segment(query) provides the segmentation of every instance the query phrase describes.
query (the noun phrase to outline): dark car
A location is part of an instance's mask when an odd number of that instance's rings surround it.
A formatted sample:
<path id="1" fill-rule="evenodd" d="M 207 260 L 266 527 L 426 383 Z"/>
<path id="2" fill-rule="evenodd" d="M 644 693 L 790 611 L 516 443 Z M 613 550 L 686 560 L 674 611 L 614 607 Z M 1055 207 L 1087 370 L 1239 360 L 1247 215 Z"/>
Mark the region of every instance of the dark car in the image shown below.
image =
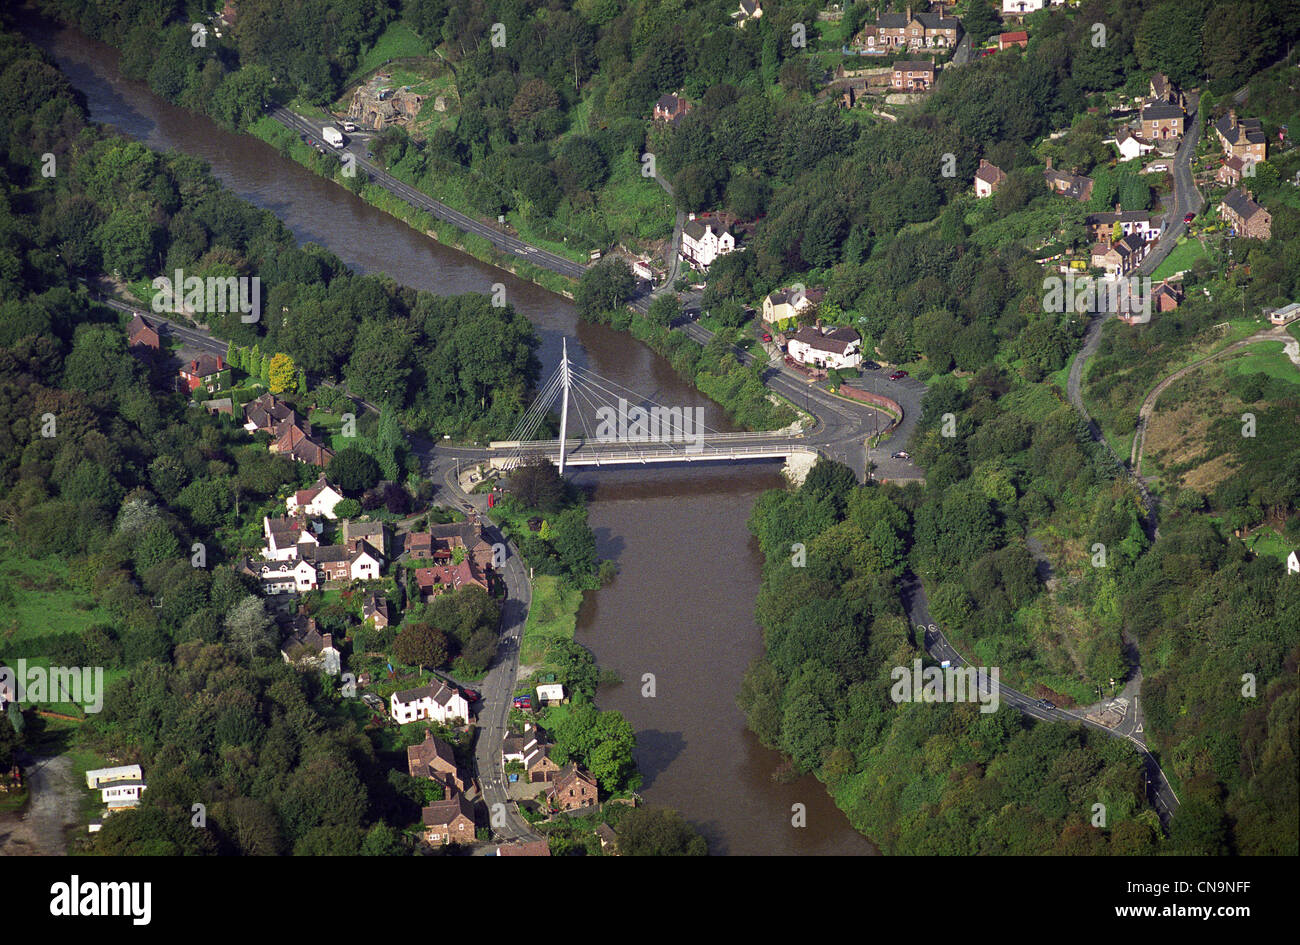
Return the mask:
<path id="1" fill-rule="evenodd" d="M 879 364 L 873 361 L 868 361 L 862 362 L 862 368 L 865 370 L 877 370 L 881 367 Z"/>
<path id="2" fill-rule="evenodd" d="M 1184 224 L 1190 224 L 1194 222 L 1196 215 L 1194 212 L 1188 212 L 1183 219 Z"/>
<path id="3" fill-rule="evenodd" d="M 905 451 L 897 451 L 892 454 L 891 458 L 894 459 L 910 460 L 910 454 Z"/>
<path id="4" fill-rule="evenodd" d="M 1053 710 L 1056 708 L 1055 704 L 1048 700 L 1041 700 L 1040 703 L 1041 707 L 1048 710 Z"/>
<path id="5" fill-rule="evenodd" d="M 896 370 L 888 376 L 890 380 L 899 380 L 909 376 L 909 372 L 905 370 Z"/>

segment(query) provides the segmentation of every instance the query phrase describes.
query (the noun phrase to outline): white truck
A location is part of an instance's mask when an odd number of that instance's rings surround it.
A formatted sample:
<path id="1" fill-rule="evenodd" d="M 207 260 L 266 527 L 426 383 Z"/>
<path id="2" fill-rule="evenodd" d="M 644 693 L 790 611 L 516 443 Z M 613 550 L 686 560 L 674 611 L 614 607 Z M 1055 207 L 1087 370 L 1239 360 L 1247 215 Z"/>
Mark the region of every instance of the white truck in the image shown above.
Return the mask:
<path id="1" fill-rule="evenodd" d="M 344 145 L 344 138 L 342 133 L 337 127 L 327 126 L 322 129 L 322 137 L 325 142 L 334 148 L 341 149 Z"/>

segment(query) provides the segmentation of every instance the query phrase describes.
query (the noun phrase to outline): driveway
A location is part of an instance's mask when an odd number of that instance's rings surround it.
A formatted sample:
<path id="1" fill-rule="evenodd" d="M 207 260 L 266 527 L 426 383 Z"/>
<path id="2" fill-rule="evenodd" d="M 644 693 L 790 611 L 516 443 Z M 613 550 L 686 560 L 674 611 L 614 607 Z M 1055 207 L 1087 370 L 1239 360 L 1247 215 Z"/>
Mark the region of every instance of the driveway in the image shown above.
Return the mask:
<path id="1" fill-rule="evenodd" d="M 0 856 L 44 855 L 61 856 L 67 853 L 66 830 L 78 822 L 81 796 L 84 786 L 78 784 L 73 772 L 72 760 L 67 754 L 33 759 L 24 769 L 29 791 L 29 800 L 24 812 L 0 816 Z"/>

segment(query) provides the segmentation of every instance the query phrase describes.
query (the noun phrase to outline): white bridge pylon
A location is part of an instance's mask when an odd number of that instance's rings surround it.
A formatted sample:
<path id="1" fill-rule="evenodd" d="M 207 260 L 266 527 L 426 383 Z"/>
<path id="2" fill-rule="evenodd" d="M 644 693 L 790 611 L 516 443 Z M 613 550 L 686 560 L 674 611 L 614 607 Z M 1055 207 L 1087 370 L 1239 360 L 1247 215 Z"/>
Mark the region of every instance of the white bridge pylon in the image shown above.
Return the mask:
<path id="1" fill-rule="evenodd" d="M 687 423 L 687 412 L 694 408 L 684 406 L 667 408 L 585 367 L 573 363 L 567 355 L 567 339 L 563 339 L 561 362 L 521 417 L 507 440 L 501 442 L 500 447 L 511 452 L 499 465 L 505 471 L 516 468 L 531 451 L 529 446 L 559 399 L 558 470 L 563 476 L 569 457 L 570 400 L 577 425 L 581 428 L 584 443 L 626 443 L 628 451 L 651 445 L 686 444 L 683 434 L 701 442 L 704 437 L 737 440 L 773 436 L 766 433 L 748 433 L 728 434 L 704 426 L 696 414 L 694 423 Z M 636 409 L 655 419 L 654 427 L 660 436 L 666 433 L 677 435 L 676 439 L 613 439 L 602 426 L 614 418 L 625 419 Z"/>

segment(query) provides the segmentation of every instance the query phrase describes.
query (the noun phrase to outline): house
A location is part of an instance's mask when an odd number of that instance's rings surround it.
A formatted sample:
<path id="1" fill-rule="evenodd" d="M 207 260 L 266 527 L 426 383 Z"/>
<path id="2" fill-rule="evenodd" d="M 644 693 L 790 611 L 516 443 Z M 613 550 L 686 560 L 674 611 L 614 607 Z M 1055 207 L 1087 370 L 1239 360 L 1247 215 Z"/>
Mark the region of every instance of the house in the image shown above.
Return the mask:
<path id="1" fill-rule="evenodd" d="M 319 588 L 317 567 L 305 559 L 297 558 L 289 560 L 273 561 L 258 559 L 244 558 L 239 570 L 258 581 L 264 594 L 271 596 L 287 593 L 305 592 Z"/>
<path id="2" fill-rule="evenodd" d="M 405 538 L 405 552 L 408 559 L 421 560 L 433 558 L 434 544 L 432 536 L 429 532 L 411 532 Z"/>
<path id="3" fill-rule="evenodd" d="M 334 508 L 344 498 L 341 492 L 329 483 L 323 472 L 309 489 L 298 490 L 286 499 L 286 508 L 290 515 L 298 513 L 316 517 L 335 519 Z"/>
<path id="4" fill-rule="evenodd" d="M 1091 266 L 1105 270 L 1108 276 L 1122 276 L 1132 271 L 1145 256 L 1151 245 L 1136 234 L 1131 234 L 1113 242 L 1104 241 L 1093 247 L 1091 253 Z"/>
<path id="5" fill-rule="evenodd" d="M 1184 132 L 1185 114 L 1181 106 L 1165 102 L 1145 103 L 1140 111 L 1140 128 L 1142 136 L 1151 141 L 1180 139 Z"/>
<path id="6" fill-rule="evenodd" d="M 501 845 L 497 846 L 497 856 L 550 856 L 549 846 L 546 839 L 527 842 Z"/>
<path id="7" fill-rule="evenodd" d="M 233 400 L 228 397 L 224 398 L 217 398 L 204 401 L 200 404 L 209 414 L 214 416 L 221 415 L 233 416 Z"/>
<path id="8" fill-rule="evenodd" d="M 341 673 L 341 652 L 333 645 L 332 634 L 319 632 L 314 617 L 299 616 L 295 618 L 292 631 L 281 646 L 281 654 L 285 662 L 301 669 L 319 669 L 332 677 Z"/>
<path id="9" fill-rule="evenodd" d="M 1127 161 L 1149 153 L 1155 148 L 1154 143 L 1134 133 L 1129 127 L 1125 126 L 1119 130 L 1114 140 L 1121 159 Z"/>
<path id="10" fill-rule="evenodd" d="M 691 110 L 692 106 L 681 94 L 670 94 L 660 96 L 654 107 L 653 116 L 654 121 L 663 121 L 676 124 Z"/>
<path id="11" fill-rule="evenodd" d="M 468 557 L 459 564 L 446 563 L 433 566 L 413 569 L 413 573 L 422 598 L 427 600 L 443 592 L 467 586 L 477 586 L 486 591 L 491 591 L 486 578 L 479 570 L 473 559 Z"/>
<path id="12" fill-rule="evenodd" d="M 747 21 L 761 19 L 763 15 L 763 11 L 761 5 L 760 0 L 740 0 L 739 5 L 739 9 L 731 14 L 731 18 L 737 21 L 739 27 L 743 29 Z"/>
<path id="13" fill-rule="evenodd" d="M 1290 323 L 1300 317 L 1300 303 L 1293 302 L 1283 307 L 1271 310 L 1267 313 L 1270 323 L 1276 326 L 1282 326 Z"/>
<path id="14" fill-rule="evenodd" d="M 985 159 L 981 159 L 979 167 L 975 175 L 974 184 L 976 196 L 980 198 L 991 196 L 1008 176 L 1000 169 Z"/>
<path id="15" fill-rule="evenodd" d="M 408 771 L 410 776 L 429 779 L 443 785 L 447 790 L 449 798 L 457 794 L 465 794 L 470 783 L 456 762 L 454 751 L 448 743 L 427 731 L 424 741 L 418 745 L 407 747 Z"/>
<path id="16" fill-rule="evenodd" d="M 229 388 L 231 384 L 231 373 L 221 356 L 204 353 L 183 364 L 179 371 L 180 384 L 185 392 L 192 393 L 200 388 L 212 393 Z"/>
<path id="17" fill-rule="evenodd" d="M 524 766 L 528 783 L 550 783 L 561 768 L 549 755 L 549 744 L 544 733 L 540 728 L 526 724 L 524 735 L 510 735 L 503 739 L 503 761 L 508 762 L 517 762 Z"/>
<path id="18" fill-rule="evenodd" d="M 390 607 L 385 597 L 372 593 L 365 598 L 362 609 L 362 621 L 371 621 L 375 629 L 383 629 L 391 625 Z"/>
<path id="19" fill-rule="evenodd" d="M 1221 216 L 1230 223 L 1238 235 L 1246 238 L 1269 239 L 1271 235 L 1271 215 L 1264 208 L 1254 201 L 1252 193 L 1234 188 L 1227 193 L 1218 207 Z"/>
<path id="20" fill-rule="evenodd" d="M 390 702 L 390 712 L 395 721 L 401 724 L 428 718 L 446 724 L 455 720 L 470 721 L 469 705 L 460 692 L 439 679 L 436 685 L 432 683 L 415 689 L 393 692 Z"/>
<path id="21" fill-rule="evenodd" d="M 348 544 L 358 539 L 363 540 L 376 552 L 383 557 L 388 557 L 388 544 L 386 540 L 386 532 L 382 522 L 368 522 L 349 520 L 345 520 L 342 527 L 343 544 Z"/>
<path id="22" fill-rule="evenodd" d="M 564 687 L 559 683 L 540 684 L 536 688 L 540 702 L 543 707 L 549 704 L 559 704 L 565 702 Z"/>
<path id="23" fill-rule="evenodd" d="M 270 452 L 283 455 L 296 461 L 323 467 L 327 466 L 334 456 L 333 452 L 312 436 L 310 423 L 296 419 L 283 421 L 271 429 L 273 441 L 269 448 Z"/>
<path id="24" fill-rule="evenodd" d="M 1157 73 L 1151 78 L 1149 89 L 1150 93 L 1148 101 L 1155 103 L 1159 103 L 1175 105 L 1181 110 L 1185 112 L 1187 102 L 1184 94 L 1165 74 Z"/>
<path id="25" fill-rule="evenodd" d="M 825 290 L 821 288 L 808 289 L 801 292 L 792 287 L 777 289 L 765 297 L 762 306 L 762 321 L 769 326 L 777 326 L 796 317 L 819 303 L 825 295 Z"/>
<path id="26" fill-rule="evenodd" d="M 1027 48 L 1028 42 L 1028 34 L 1024 31 L 1015 31 L 998 34 L 998 47 L 999 51 L 1004 51 L 1013 46 L 1018 46 L 1023 49 Z"/>
<path id="27" fill-rule="evenodd" d="M 1246 172 L 1247 160 L 1232 154 L 1223 163 L 1216 174 L 1216 180 L 1220 183 L 1233 187 L 1239 186 L 1243 177 Z"/>
<path id="28" fill-rule="evenodd" d="M 121 809 L 138 806 L 142 792 L 148 787 L 143 780 L 121 780 L 101 785 L 101 800 L 107 807 L 110 812 Z"/>
<path id="29" fill-rule="evenodd" d="M 1158 311 L 1163 313 L 1176 309 L 1184 299 L 1184 294 L 1180 286 L 1170 283 L 1167 278 L 1152 289 L 1152 302 Z"/>
<path id="30" fill-rule="evenodd" d="M 1045 181 L 1049 189 L 1058 194 L 1082 202 L 1087 201 L 1091 196 L 1094 184 L 1093 179 L 1072 173 L 1067 174 L 1052 168 L 1052 160 L 1049 156 L 1046 162 L 1046 168 L 1043 173 Z"/>
<path id="31" fill-rule="evenodd" d="M 354 539 L 343 545 L 317 546 L 307 557 L 321 572 L 325 581 L 358 581 L 377 580 L 381 576 L 382 558 L 364 539 Z"/>
<path id="32" fill-rule="evenodd" d="M 855 369 L 860 366 L 862 360 L 860 336 L 852 328 L 841 327 L 824 330 L 817 326 L 804 326 L 789 339 L 788 354 L 798 362 L 826 368 L 846 368 Z"/>
<path id="33" fill-rule="evenodd" d="M 734 251 L 736 247 L 735 237 L 726 226 L 717 221 L 709 219 L 698 219 L 691 213 L 690 219 L 683 229 L 680 256 L 706 272 L 718 256 Z"/>
<path id="34" fill-rule="evenodd" d="M 298 516 L 291 518 L 286 516 L 274 518 L 264 516 L 264 534 L 266 541 L 263 550 L 263 557 L 272 561 L 289 561 L 305 557 L 307 553 L 318 545 L 317 539 L 304 518 Z"/>
<path id="35" fill-rule="evenodd" d="M 894 89 L 912 92 L 928 91 L 932 86 L 935 80 L 936 68 L 932 62 L 921 60 L 901 60 L 893 63 L 891 84 Z"/>
<path id="36" fill-rule="evenodd" d="M 1288 575 L 1293 574 L 1300 573 L 1300 558 L 1294 550 L 1289 553 L 1286 561 L 1287 571 Z"/>
<path id="37" fill-rule="evenodd" d="M 137 764 L 87 770 L 86 775 L 87 788 L 96 789 L 106 784 L 121 782 L 139 782 L 143 781 L 142 767 Z"/>
<path id="38" fill-rule="evenodd" d="M 1021 17 L 1026 14 L 1039 11 L 1049 5 L 1047 0 L 1002 0 L 1002 18 L 1013 17 Z M 1065 0 L 1050 0 L 1051 5 L 1063 5 Z"/>
<path id="39" fill-rule="evenodd" d="M 475 825 L 473 807 L 463 794 L 457 794 L 455 797 L 429 805 L 422 810 L 422 819 L 426 841 L 432 844 L 444 845 L 450 843 L 469 843 L 475 840 Z"/>
<path id="40" fill-rule="evenodd" d="M 155 325 L 137 313 L 132 319 L 128 327 L 128 346 L 132 348 L 147 348 L 157 351 L 160 347 L 160 335 Z"/>
<path id="41" fill-rule="evenodd" d="M 270 431 L 278 424 L 286 420 L 296 422 L 297 418 L 293 409 L 270 393 L 265 393 L 254 400 L 247 403 L 244 408 L 245 427 L 250 433 L 258 431 Z"/>
<path id="42" fill-rule="evenodd" d="M 937 11 L 913 14 L 910 6 L 902 13 L 884 13 L 874 23 L 860 32 L 854 41 L 855 45 L 866 48 L 881 47 L 900 49 L 949 48 L 956 46 L 961 33 L 961 23 L 959 18 L 944 15 L 943 6 L 939 5 Z"/>
<path id="43" fill-rule="evenodd" d="M 1108 212 L 1089 214 L 1084 221 L 1092 239 L 1099 241 L 1109 240 L 1113 237 L 1116 224 L 1120 225 L 1120 235 L 1126 236 L 1136 233 L 1147 241 L 1157 238 L 1163 230 L 1163 219 L 1150 211 L 1143 210 L 1133 211 L 1122 211 L 1117 203 L 1115 212 Z"/>
<path id="44" fill-rule="evenodd" d="M 433 550 L 444 549 L 451 553 L 456 547 L 463 547 L 478 569 L 484 570 L 492 566 L 494 557 L 493 545 L 486 540 L 477 513 L 471 513 L 467 521 L 429 526 L 428 531 L 433 543 Z"/>
<path id="45" fill-rule="evenodd" d="M 602 851 L 607 855 L 618 855 L 617 835 L 609 825 L 605 823 L 600 823 L 594 831 L 600 843 Z"/>
<path id="46" fill-rule="evenodd" d="M 598 790 L 595 778 L 575 764 L 571 763 L 566 765 L 557 773 L 547 794 L 547 799 L 553 807 L 563 811 L 568 811 L 597 805 Z"/>
<path id="47" fill-rule="evenodd" d="M 1265 161 L 1267 154 L 1267 141 L 1259 118 L 1238 119 L 1235 108 L 1231 109 L 1215 123 L 1214 129 L 1224 153 L 1244 160 L 1256 162 Z"/>

